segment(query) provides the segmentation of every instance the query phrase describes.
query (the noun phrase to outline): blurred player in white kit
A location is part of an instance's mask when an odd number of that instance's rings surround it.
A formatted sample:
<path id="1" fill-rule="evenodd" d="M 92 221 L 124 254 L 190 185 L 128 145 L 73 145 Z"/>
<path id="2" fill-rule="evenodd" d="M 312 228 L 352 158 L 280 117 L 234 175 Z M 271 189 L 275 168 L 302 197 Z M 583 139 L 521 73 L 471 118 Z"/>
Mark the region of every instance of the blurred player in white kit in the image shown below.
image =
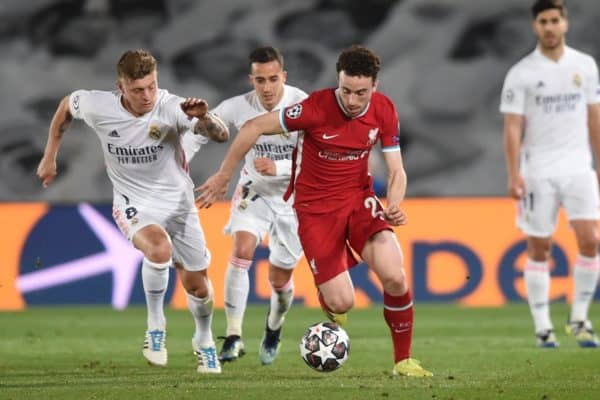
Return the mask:
<path id="1" fill-rule="evenodd" d="M 594 295 L 599 275 L 598 240 L 599 198 L 598 177 L 592 168 L 592 149 L 598 162 L 600 155 L 600 99 L 598 69 L 593 57 L 565 45 L 565 36 L 568 27 L 567 12 L 562 0 L 536 0 L 532 7 L 533 28 L 538 40 L 536 49 L 513 66 L 505 78 L 500 109 L 504 116 L 505 151 L 509 194 L 519 201 L 518 227 L 527 235 L 528 258 L 524 270 L 528 299 L 534 323 L 537 345 L 544 348 L 554 348 L 559 346 L 550 316 L 549 305 L 551 238 L 554 231 L 559 207 L 564 207 L 576 237 L 579 253 L 573 268 L 574 289 L 572 306 L 566 327 L 567 333 L 573 335 L 581 347 L 598 347 L 599 342 L 588 316 L 589 307 Z"/>
<path id="2" fill-rule="evenodd" d="M 47 145 L 37 173 L 45 188 L 57 176 L 56 159 L 61 141 L 73 118 L 81 119 L 96 132 L 102 146 L 108 175 L 113 185 L 113 217 L 124 235 L 143 253 L 142 278 L 147 303 L 148 315 L 143 354 L 152 365 L 167 366 L 166 321 L 164 313 L 164 299 L 169 277 L 168 267 L 177 266 L 196 328 L 192 341 L 192 347 L 197 356 L 199 373 L 221 373 L 221 368 L 217 357 L 211 329 L 213 310 L 213 289 L 207 274 L 210 258 L 194 201 L 193 184 L 188 174 L 188 165 L 181 144 L 181 137 L 194 135 L 201 141 L 213 140 L 221 142 L 228 140 L 228 129 L 219 118 L 210 113 L 206 101 L 196 98 L 184 99 L 158 88 L 156 59 L 146 50 L 129 50 L 121 56 L 117 65 L 118 91 L 77 90 L 62 99 L 51 122 Z"/>
<path id="3" fill-rule="evenodd" d="M 223 362 L 235 360 L 245 353 L 242 337 L 242 326 L 249 290 L 248 271 L 252 263 L 256 248 L 268 233 L 269 239 L 269 280 L 272 290 L 265 330 L 259 351 L 260 360 L 263 365 L 271 364 L 278 354 L 283 320 L 293 301 L 293 289 L 292 272 L 303 252 L 297 234 L 297 220 L 290 202 L 283 201 L 283 195 L 290 180 L 292 152 L 297 142 L 297 133 L 292 131 L 290 135 L 263 136 L 246 155 L 239 182 L 232 200 L 230 219 L 225 229 L 226 233 L 233 236 L 233 251 L 227 267 L 225 282 L 225 309 L 227 321 L 226 337 L 218 358 Z M 225 100 L 211 111 L 229 126 L 239 130 L 246 121 L 259 115 L 297 103 L 308 96 L 300 89 L 285 84 L 287 76 L 282 54 L 274 47 L 266 46 L 254 49 L 249 56 L 249 78 L 254 90 Z M 187 155 L 190 160 L 200 146 L 201 137 L 187 135 L 182 142 Z"/>

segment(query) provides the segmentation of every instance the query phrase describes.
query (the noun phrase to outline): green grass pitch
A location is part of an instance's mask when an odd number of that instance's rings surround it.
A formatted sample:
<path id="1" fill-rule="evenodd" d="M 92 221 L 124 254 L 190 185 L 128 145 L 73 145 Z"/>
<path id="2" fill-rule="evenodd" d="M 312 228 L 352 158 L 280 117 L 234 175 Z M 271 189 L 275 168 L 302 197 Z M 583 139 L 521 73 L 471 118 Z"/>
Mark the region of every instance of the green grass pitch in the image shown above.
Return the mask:
<path id="1" fill-rule="evenodd" d="M 257 352 L 264 325 L 266 306 L 251 306 L 246 312 L 244 338 L 248 354 L 236 362 L 225 364 L 221 375 L 197 375 L 190 342 L 193 324 L 188 311 L 167 310 L 169 363 L 166 369 L 148 366 L 141 355 L 146 309 L 137 306 L 120 312 L 107 308 L 83 307 L 55 307 L 33 308 L 17 313 L 0 313 L 0 399 L 303 399 L 431 399 L 600 399 L 600 349 L 580 349 L 572 338 L 566 337 L 562 331 L 568 310 L 565 304 L 554 304 L 552 310 L 561 345 L 560 349 L 536 349 L 528 309 L 524 303 L 496 309 L 473 309 L 450 305 L 417 304 L 413 356 L 436 375 L 427 379 L 392 377 L 391 343 L 380 306 L 351 312 L 347 328 L 352 346 L 349 361 L 340 370 L 327 374 L 312 371 L 301 360 L 298 349 L 299 340 L 307 326 L 324 318 L 319 310 L 294 306 L 287 317 L 280 356 L 272 366 L 260 366 Z M 213 330 L 216 336 L 224 333 L 224 312 L 218 309 L 214 316 Z M 597 315 L 597 305 L 592 305 L 591 316 Z"/>

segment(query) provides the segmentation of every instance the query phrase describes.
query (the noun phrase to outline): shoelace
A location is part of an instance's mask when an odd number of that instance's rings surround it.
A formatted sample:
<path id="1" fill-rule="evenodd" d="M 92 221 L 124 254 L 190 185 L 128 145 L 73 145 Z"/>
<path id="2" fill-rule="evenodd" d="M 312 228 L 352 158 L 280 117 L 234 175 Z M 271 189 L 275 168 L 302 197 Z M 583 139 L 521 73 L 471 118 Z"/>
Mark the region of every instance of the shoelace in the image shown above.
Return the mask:
<path id="1" fill-rule="evenodd" d="M 200 363 L 202 363 L 204 357 L 206 360 L 206 365 L 210 368 L 215 368 L 216 366 L 216 353 L 214 349 L 215 348 L 203 348 L 205 349 L 201 349 L 199 355 Z"/>
<path id="2" fill-rule="evenodd" d="M 162 331 L 151 331 L 150 334 L 151 342 L 153 351 L 160 351 L 161 345 L 162 345 L 163 333 Z"/>

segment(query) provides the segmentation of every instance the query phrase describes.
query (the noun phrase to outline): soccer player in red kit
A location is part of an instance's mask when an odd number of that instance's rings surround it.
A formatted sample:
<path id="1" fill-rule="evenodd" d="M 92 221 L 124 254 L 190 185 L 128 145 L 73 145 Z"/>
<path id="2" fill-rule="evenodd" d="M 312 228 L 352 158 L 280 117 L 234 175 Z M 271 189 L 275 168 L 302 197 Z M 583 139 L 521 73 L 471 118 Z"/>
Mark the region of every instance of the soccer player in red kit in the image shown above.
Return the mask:
<path id="1" fill-rule="evenodd" d="M 360 255 L 381 282 L 384 293 L 384 318 L 390 329 L 394 348 L 394 375 L 425 377 L 433 375 L 409 356 L 413 326 L 413 304 L 404 273 L 402 252 L 391 226 L 406 224 L 406 217 L 400 206 L 406 191 L 406 178 L 399 146 L 399 123 L 397 113 L 391 100 L 376 91 L 380 59 L 370 50 L 361 46 L 352 46 L 341 53 L 337 61 L 338 87 L 314 92 L 302 102 L 255 118 L 245 123 L 230 147 L 217 173 L 212 176 L 199 188 L 198 207 L 208 207 L 223 196 L 236 166 L 261 135 L 301 131 L 294 155 L 292 177 L 285 197 L 294 196 L 294 205 L 299 221 L 298 233 L 317 286 L 321 306 L 330 319 L 341 324 L 346 322 L 346 313 L 354 306 L 354 289 L 348 270 L 358 263 L 352 251 Z M 369 154 L 376 141 L 380 141 L 388 171 L 387 195 L 388 205 L 385 209 L 374 194 L 368 168 Z"/>

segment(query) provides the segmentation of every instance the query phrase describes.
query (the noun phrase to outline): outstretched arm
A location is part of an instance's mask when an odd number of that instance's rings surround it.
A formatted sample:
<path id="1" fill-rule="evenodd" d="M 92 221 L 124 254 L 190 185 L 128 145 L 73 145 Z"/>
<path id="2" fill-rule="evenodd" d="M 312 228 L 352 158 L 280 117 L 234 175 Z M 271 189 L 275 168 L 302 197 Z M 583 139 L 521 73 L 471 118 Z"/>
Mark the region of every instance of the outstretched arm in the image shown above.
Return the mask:
<path id="1" fill-rule="evenodd" d="M 196 200 L 198 207 L 203 208 L 208 208 L 215 202 L 222 199 L 227 190 L 227 186 L 237 166 L 251 148 L 262 134 L 278 134 L 284 131 L 279 120 L 279 111 L 274 111 L 249 120 L 243 125 L 228 150 L 217 173 L 208 178 L 205 183 L 195 190 L 201 193 Z"/>
<path id="2" fill-rule="evenodd" d="M 37 171 L 37 176 L 41 179 L 43 187 L 47 187 L 53 181 L 57 174 L 56 160 L 62 137 L 70 125 L 73 118 L 69 108 L 69 96 L 65 96 L 61 101 L 54 115 L 49 128 L 48 138 L 43 157 L 38 166 Z"/>

